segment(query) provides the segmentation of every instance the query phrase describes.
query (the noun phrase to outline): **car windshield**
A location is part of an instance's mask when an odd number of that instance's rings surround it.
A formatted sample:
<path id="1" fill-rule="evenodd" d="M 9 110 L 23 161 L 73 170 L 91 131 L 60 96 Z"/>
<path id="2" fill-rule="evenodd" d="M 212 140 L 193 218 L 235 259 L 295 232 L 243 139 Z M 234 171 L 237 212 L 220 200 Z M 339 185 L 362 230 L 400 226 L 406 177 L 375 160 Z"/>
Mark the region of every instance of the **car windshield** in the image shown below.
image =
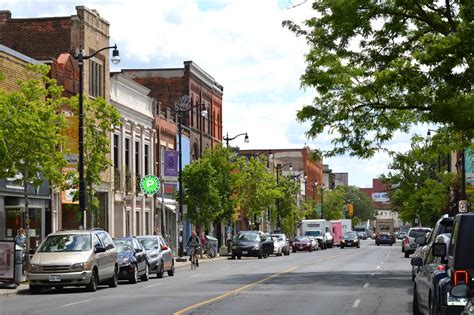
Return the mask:
<path id="1" fill-rule="evenodd" d="M 409 233 L 409 237 L 416 238 L 424 236 L 426 236 L 424 235 L 432 230 L 426 229 L 418 229 L 416 230 L 411 230 Z"/>
<path id="2" fill-rule="evenodd" d="M 355 239 L 357 236 L 357 234 L 353 233 L 346 233 L 341 237 L 344 239 Z"/>
<path id="3" fill-rule="evenodd" d="M 38 251 L 41 252 L 68 252 L 87 251 L 91 249 L 91 238 L 89 234 L 78 234 L 76 235 L 49 235 L 46 239 L 41 245 Z"/>
<path id="4" fill-rule="evenodd" d="M 138 239 L 141 244 L 145 249 L 146 250 L 158 249 L 158 240 L 155 238 L 138 238 Z"/>
<path id="5" fill-rule="evenodd" d="M 296 240 L 294 241 L 299 242 L 309 242 L 309 239 L 304 237 L 298 237 L 294 239 Z"/>
<path id="6" fill-rule="evenodd" d="M 114 243 L 117 249 L 118 254 L 119 253 L 128 252 L 132 251 L 132 245 L 131 241 L 123 239 L 114 239 Z"/>
<path id="7" fill-rule="evenodd" d="M 254 233 L 242 233 L 238 235 L 237 238 L 238 241 L 257 241 L 258 239 L 258 234 Z"/>
<path id="8" fill-rule="evenodd" d="M 321 231 L 306 231 L 305 234 L 305 236 L 321 236 Z"/>

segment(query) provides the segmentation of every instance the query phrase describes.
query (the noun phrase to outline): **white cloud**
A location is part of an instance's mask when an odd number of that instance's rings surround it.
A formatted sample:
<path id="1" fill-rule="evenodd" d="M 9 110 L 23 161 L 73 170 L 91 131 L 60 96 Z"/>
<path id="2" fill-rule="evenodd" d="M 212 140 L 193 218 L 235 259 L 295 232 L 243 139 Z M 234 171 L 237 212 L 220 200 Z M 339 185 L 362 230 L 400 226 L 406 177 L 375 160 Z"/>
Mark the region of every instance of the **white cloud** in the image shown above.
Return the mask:
<path id="1" fill-rule="evenodd" d="M 18 1 L 6 0 L 1 7 L 11 10 L 13 18 L 43 16 L 66 16 L 75 14 L 75 5 L 84 5 L 89 8 L 98 10 L 99 14 L 110 22 L 111 43 L 117 43 L 122 57 L 120 68 L 157 68 L 182 67 L 185 60 L 192 60 L 224 86 L 223 116 L 224 132 L 232 136 L 242 132 L 248 132 L 251 142 L 246 145 L 241 137 L 231 143 L 244 149 L 261 148 L 292 148 L 301 147 L 306 143 L 312 147 L 329 144 L 332 136 L 324 135 L 315 140 L 309 140 L 303 135 L 309 125 L 296 123 L 296 112 L 304 104 L 310 104 L 313 96 L 310 91 L 304 92 L 299 89 L 299 78 L 305 69 L 304 58 L 307 48 L 304 38 L 299 38 L 281 25 L 283 20 L 288 19 L 300 22 L 312 15 L 311 0 L 293 9 L 287 9 L 279 0 L 172 0 L 144 0 L 140 1 L 118 0 L 107 1 L 97 0 L 80 2 L 72 1 Z M 351 183 L 363 186 L 371 186 L 371 179 L 385 171 L 389 158 L 381 152 L 368 162 L 346 157 L 339 157 L 326 160 L 334 171 L 349 172 Z M 391 148 L 406 150 L 409 136 L 400 136 L 390 144 Z"/>

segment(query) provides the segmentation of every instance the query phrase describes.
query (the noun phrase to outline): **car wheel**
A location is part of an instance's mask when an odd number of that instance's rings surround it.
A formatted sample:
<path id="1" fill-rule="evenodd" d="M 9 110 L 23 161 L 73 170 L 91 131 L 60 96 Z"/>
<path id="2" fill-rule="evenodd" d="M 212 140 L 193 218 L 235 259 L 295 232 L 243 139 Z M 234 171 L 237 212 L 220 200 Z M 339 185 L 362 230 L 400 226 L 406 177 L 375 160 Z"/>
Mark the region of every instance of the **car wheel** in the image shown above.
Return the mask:
<path id="1" fill-rule="evenodd" d="M 91 278 L 89 283 L 86 287 L 87 291 L 92 292 L 98 291 L 97 290 L 98 282 L 97 271 L 94 269 L 91 275 Z"/>
<path id="2" fill-rule="evenodd" d="M 413 310 L 413 315 L 419 315 L 421 314 L 419 310 L 418 299 L 417 294 L 417 290 L 415 285 L 413 296 L 413 304 L 412 302 Z"/>
<path id="3" fill-rule="evenodd" d="M 136 265 L 134 265 L 132 278 L 128 281 L 133 284 L 134 284 L 138 282 L 138 266 Z"/>
<path id="4" fill-rule="evenodd" d="M 344 249 L 344 246 L 340 246 L 340 249 Z"/>
<path id="5" fill-rule="evenodd" d="M 114 273 L 112 277 L 109 281 L 109 287 L 117 287 L 118 285 L 118 269 L 116 266 L 114 269 Z"/>
<path id="6" fill-rule="evenodd" d="M 38 285 L 29 285 L 29 289 L 31 294 L 38 294 L 42 291 L 42 287 Z"/>
<path id="7" fill-rule="evenodd" d="M 394 245 L 392 244 L 394 243 L 390 243 L 390 246 Z"/>
<path id="8" fill-rule="evenodd" d="M 260 249 L 260 251 L 257 257 L 259 258 L 257 259 L 262 259 L 264 256 L 262 249 Z"/>
<path id="9" fill-rule="evenodd" d="M 403 244 L 402 247 L 402 249 L 401 250 L 403 254 L 405 251 Z"/>
<path id="10" fill-rule="evenodd" d="M 358 245 L 357 248 L 360 248 L 360 245 Z"/>
<path id="11" fill-rule="evenodd" d="M 292 250 L 293 253 L 296 253 L 296 250 Z"/>
<path id="12" fill-rule="evenodd" d="M 174 263 L 169 271 L 167 271 L 168 276 L 174 276 L 175 272 Z"/>
<path id="13" fill-rule="evenodd" d="M 241 259 L 242 256 L 238 255 L 240 256 L 237 256 L 238 260 L 242 260 Z"/>
<path id="14" fill-rule="evenodd" d="M 404 257 L 407 258 L 409 257 L 409 252 L 405 251 L 404 253 Z"/>
<path id="15" fill-rule="evenodd" d="M 140 280 L 141 278 L 141 281 L 148 281 L 149 279 L 149 267 L 147 262 L 145 265 L 145 273 L 141 276 Z"/>
<path id="16" fill-rule="evenodd" d="M 161 262 L 160 267 L 156 275 L 157 278 L 163 278 L 164 270 L 163 262 Z"/>
<path id="17" fill-rule="evenodd" d="M 235 255 L 231 255 L 231 259 L 234 260 L 235 260 L 236 256 Z"/>

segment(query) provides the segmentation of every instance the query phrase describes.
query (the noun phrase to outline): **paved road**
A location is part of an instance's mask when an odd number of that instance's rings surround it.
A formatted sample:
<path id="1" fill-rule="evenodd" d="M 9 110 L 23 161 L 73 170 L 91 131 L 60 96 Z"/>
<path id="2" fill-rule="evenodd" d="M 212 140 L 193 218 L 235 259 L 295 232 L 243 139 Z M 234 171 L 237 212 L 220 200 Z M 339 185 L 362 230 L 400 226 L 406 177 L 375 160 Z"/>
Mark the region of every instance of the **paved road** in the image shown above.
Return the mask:
<path id="1" fill-rule="evenodd" d="M 361 248 L 332 249 L 310 253 L 296 253 L 289 256 L 271 257 L 267 259 L 245 258 L 241 260 L 220 260 L 202 264 L 196 271 L 185 268 L 179 269 L 174 277 L 155 278 L 133 285 L 124 283 L 115 288 L 102 287 L 95 293 L 88 293 L 81 289 L 66 289 L 60 292 L 52 290 L 35 296 L 25 292 L 12 297 L 0 297 L 0 314 L 188 314 L 369 314 L 411 314 L 412 284 L 410 278 L 410 262 L 401 255 L 400 244 L 392 246 L 375 246 L 371 240 L 363 241 Z"/>

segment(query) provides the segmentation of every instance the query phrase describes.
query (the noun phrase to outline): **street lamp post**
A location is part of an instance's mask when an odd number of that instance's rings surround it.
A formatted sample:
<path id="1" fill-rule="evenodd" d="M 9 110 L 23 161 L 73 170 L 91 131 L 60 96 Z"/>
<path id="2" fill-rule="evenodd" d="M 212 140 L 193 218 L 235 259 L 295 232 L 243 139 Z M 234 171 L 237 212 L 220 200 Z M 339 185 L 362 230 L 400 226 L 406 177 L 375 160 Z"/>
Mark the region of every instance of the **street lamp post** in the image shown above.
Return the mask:
<path id="1" fill-rule="evenodd" d="M 279 173 L 285 166 L 289 166 L 290 171 L 292 171 L 292 164 L 290 163 L 282 165 L 283 164 L 277 164 L 276 168 L 277 172 L 276 176 L 277 186 L 278 188 L 279 186 Z M 280 205 L 279 198 L 276 199 L 277 213 L 277 232 L 280 232 L 281 225 L 280 212 Z"/>
<path id="2" fill-rule="evenodd" d="M 178 227 L 179 231 L 178 250 L 178 258 L 175 260 L 179 262 L 187 261 L 183 257 L 184 253 L 183 232 L 183 206 L 184 192 L 182 182 L 182 119 L 183 113 L 187 112 L 191 110 L 193 106 L 190 102 L 190 99 L 188 95 L 183 95 L 179 100 L 175 102 L 174 112 L 178 114 L 178 137 L 179 141 L 178 146 L 178 154 L 179 170 L 178 174 L 179 196 L 179 208 Z M 201 114 L 203 117 L 207 117 L 207 111 L 204 106 L 201 110 Z"/>
<path id="3" fill-rule="evenodd" d="M 325 186 L 326 185 L 322 184 L 321 189 L 321 212 L 320 219 L 323 219 L 324 218 L 323 211 L 323 192 L 325 188 Z"/>
<path id="4" fill-rule="evenodd" d="M 78 125 L 79 159 L 78 163 L 79 181 L 79 208 L 82 215 L 81 226 L 86 227 L 87 195 L 86 190 L 86 186 L 84 178 L 84 124 L 83 101 L 83 65 L 84 61 L 93 57 L 105 50 L 113 49 L 111 62 L 117 65 L 120 61 L 119 52 L 116 45 L 102 48 L 89 55 L 85 55 L 81 46 L 79 52 L 72 55 L 74 59 L 78 60 L 79 70 L 79 110 Z"/>
<path id="5" fill-rule="evenodd" d="M 245 136 L 244 141 L 245 143 L 249 143 L 249 138 L 247 133 L 246 132 L 237 135 L 233 137 L 229 137 L 227 132 L 225 137 L 223 137 L 224 142 L 225 140 L 226 142 L 226 146 L 229 147 L 229 141 L 233 140 L 240 136 Z"/>

